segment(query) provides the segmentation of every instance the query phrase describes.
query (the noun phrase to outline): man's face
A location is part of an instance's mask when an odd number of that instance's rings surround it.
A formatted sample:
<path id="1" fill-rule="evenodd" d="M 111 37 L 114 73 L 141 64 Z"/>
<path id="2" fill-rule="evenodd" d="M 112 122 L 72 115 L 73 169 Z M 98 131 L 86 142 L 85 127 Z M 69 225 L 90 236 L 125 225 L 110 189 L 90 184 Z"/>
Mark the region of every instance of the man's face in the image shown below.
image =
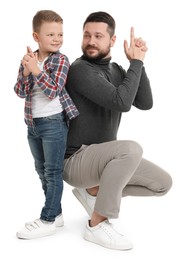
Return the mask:
<path id="1" fill-rule="evenodd" d="M 86 23 L 83 31 L 82 50 L 84 55 L 88 58 L 92 60 L 96 60 L 110 57 L 110 49 L 114 44 L 115 40 L 115 36 L 114 35 L 111 39 L 109 32 L 107 30 L 107 24 L 102 22 L 90 22 Z"/>

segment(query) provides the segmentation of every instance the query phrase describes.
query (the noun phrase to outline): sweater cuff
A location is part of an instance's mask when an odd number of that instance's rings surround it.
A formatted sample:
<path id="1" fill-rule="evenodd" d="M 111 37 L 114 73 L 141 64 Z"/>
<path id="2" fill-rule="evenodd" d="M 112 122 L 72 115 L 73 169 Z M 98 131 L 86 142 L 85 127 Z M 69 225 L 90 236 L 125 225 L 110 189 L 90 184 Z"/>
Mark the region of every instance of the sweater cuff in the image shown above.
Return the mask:
<path id="1" fill-rule="evenodd" d="M 133 64 L 137 66 L 143 66 L 143 61 L 136 59 L 132 59 L 130 62 L 130 64 Z"/>

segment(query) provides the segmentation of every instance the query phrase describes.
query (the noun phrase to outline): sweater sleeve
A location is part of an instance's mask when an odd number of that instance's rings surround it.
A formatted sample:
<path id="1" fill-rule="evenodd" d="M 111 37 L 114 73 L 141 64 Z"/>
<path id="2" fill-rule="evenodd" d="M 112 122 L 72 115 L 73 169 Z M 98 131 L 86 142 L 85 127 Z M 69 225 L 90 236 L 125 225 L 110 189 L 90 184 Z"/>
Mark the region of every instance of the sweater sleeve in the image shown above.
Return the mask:
<path id="1" fill-rule="evenodd" d="M 148 78 L 144 67 L 143 66 L 139 85 L 138 89 L 133 105 L 138 108 L 142 110 L 147 110 L 152 108 L 153 104 L 152 90 L 151 89 L 149 78 Z"/>
<path id="2" fill-rule="evenodd" d="M 132 60 L 129 67 L 128 71 L 123 73 L 120 71 L 119 66 L 113 66 L 107 71 L 100 69 L 101 67 L 83 60 L 78 59 L 70 67 L 68 80 L 67 87 L 76 92 L 83 97 L 105 108 L 121 112 L 126 112 L 130 110 L 133 104 L 141 109 L 141 107 L 145 107 L 142 101 L 142 96 L 144 92 L 144 84 L 149 85 L 149 81 L 145 80 L 146 75 L 142 76 L 143 67 L 143 63 L 138 60 Z M 141 87 L 141 90 L 138 89 Z"/>

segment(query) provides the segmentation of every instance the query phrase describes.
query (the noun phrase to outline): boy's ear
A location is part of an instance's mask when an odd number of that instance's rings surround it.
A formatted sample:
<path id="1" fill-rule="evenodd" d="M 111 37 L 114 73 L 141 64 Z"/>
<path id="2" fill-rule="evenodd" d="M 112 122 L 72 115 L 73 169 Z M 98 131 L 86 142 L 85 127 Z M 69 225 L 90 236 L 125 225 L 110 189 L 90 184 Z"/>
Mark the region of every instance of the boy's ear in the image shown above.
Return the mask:
<path id="1" fill-rule="evenodd" d="M 32 32 L 34 33 L 32 34 L 35 41 L 38 42 L 39 41 L 39 37 L 37 33 L 36 32 Z"/>

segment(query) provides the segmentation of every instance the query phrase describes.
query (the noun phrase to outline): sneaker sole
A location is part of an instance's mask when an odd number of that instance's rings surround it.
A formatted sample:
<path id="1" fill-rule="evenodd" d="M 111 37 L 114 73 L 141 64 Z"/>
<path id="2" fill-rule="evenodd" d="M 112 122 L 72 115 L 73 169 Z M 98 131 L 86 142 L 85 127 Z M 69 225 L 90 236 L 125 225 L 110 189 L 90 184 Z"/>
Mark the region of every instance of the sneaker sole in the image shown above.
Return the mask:
<path id="1" fill-rule="evenodd" d="M 75 187 L 72 191 L 75 196 L 79 201 L 85 209 L 89 216 L 91 217 L 92 215 L 92 211 L 88 206 L 87 202 L 85 200 L 81 195 L 77 189 Z"/>
<path id="2" fill-rule="evenodd" d="M 26 236 L 25 234 L 25 236 L 18 232 L 16 234 L 17 238 L 26 240 L 30 240 L 44 237 L 48 236 L 53 235 L 57 232 L 56 231 L 55 229 L 54 231 L 52 231 L 48 233 L 44 234 L 40 234 L 33 236 Z"/>
<path id="3" fill-rule="evenodd" d="M 88 235 L 84 234 L 83 238 L 87 241 L 98 245 L 106 248 L 114 250 L 127 251 L 133 249 L 133 245 L 121 246 L 113 246 L 106 244 L 103 243 L 98 241 L 93 237 L 91 237 Z"/>

